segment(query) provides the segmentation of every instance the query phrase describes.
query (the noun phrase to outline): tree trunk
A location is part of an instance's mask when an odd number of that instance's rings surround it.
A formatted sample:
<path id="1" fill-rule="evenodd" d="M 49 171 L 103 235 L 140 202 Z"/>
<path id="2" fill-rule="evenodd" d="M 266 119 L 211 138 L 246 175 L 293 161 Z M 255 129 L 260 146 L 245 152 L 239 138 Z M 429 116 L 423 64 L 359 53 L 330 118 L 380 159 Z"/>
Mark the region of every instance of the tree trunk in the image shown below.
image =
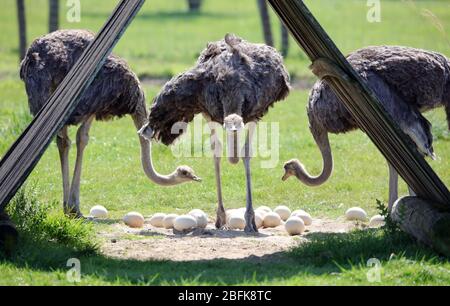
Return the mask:
<path id="1" fill-rule="evenodd" d="M 202 3 L 203 0 L 188 0 L 188 5 L 190 13 L 191 12 L 196 12 L 200 11 Z"/>
<path id="2" fill-rule="evenodd" d="M 257 0 L 261 18 L 265 43 L 270 46 L 274 46 L 272 33 L 271 29 L 270 14 L 269 16 L 268 6 L 266 0 Z"/>
<path id="3" fill-rule="evenodd" d="M 19 31 L 19 50 L 20 54 L 19 55 L 21 60 L 23 59 L 26 53 L 27 45 L 26 24 L 25 7 L 24 0 L 16 0 L 17 6 L 18 19 Z"/>
<path id="4" fill-rule="evenodd" d="M 286 27 L 282 24 L 281 25 L 281 52 L 284 57 L 285 57 L 288 55 L 289 49 L 289 33 Z"/>
<path id="5" fill-rule="evenodd" d="M 53 32 L 59 29 L 59 0 L 49 0 L 49 32 Z"/>
<path id="6" fill-rule="evenodd" d="M 436 206 L 417 197 L 405 197 L 398 200 L 394 205 L 392 212 L 392 218 L 399 226 L 403 231 L 411 235 L 419 241 L 431 247 L 443 255 L 450 256 L 450 212 L 439 210 Z"/>
<path id="7" fill-rule="evenodd" d="M 8 257 L 13 252 L 17 245 L 18 239 L 18 233 L 16 228 L 9 218 L 6 213 L 0 211 L 0 251 L 3 251 Z"/>

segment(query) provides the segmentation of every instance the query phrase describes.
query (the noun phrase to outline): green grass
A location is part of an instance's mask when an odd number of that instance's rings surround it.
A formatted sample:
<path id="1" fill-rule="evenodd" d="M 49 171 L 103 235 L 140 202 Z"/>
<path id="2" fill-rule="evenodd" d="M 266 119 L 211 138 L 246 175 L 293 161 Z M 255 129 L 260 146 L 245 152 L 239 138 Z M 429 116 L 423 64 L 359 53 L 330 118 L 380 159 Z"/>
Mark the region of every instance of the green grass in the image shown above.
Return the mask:
<path id="1" fill-rule="evenodd" d="M 87 233 L 108 230 L 108 225 L 78 223 L 65 220 L 61 215 L 62 186 L 56 145 L 52 144 L 28 180 L 25 197 L 21 203 L 41 203 L 46 209 L 36 233 L 41 234 L 41 240 L 22 227 L 23 239 L 14 258 L 0 259 L 0 284 L 66 284 L 67 259 L 74 257 L 81 259 L 83 277 L 82 284 L 285 284 L 289 285 L 312 284 L 367 284 L 367 259 L 374 257 L 382 261 L 382 285 L 450 284 L 448 260 L 439 257 L 430 250 L 417 245 L 402 234 L 391 235 L 379 230 L 330 235 L 313 235 L 309 244 L 281 255 L 284 260 L 272 262 L 263 257 L 260 261 L 242 260 L 216 260 L 204 262 L 134 261 L 108 258 L 95 251 L 96 239 Z M 309 132 L 305 110 L 308 91 L 294 91 L 289 98 L 272 109 L 263 121 L 280 123 L 280 161 L 274 169 L 260 168 L 261 158 L 254 158 L 252 168 L 255 206 L 287 204 L 292 209 L 303 208 L 315 217 L 334 218 L 341 216 L 351 206 L 362 206 L 371 215 L 377 213 L 376 199 L 387 201 L 387 164 L 366 136 L 360 132 L 331 136 L 335 165 L 333 176 L 326 184 L 317 188 L 309 188 L 292 179 L 282 183 L 282 162 L 297 157 L 314 173 L 319 173 L 321 165 L 319 153 Z M 158 172 L 169 173 L 179 164 L 191 165 L 204 180 L 201 184 L 192 183 L 170 188 L 159 187 L 147 180 L 140 168 L 138 140 L 131 119 L 126 118 L 109 122 L 95 122 L 83 167 L 81 191 L 82 210 L 86 215 L 92 205 L 106 205 L 113 219 L 120 219 L 127 211 L 136 210 L 147 216 L 157 212 L 185 212 L 193 208 L 201 208 L 213 215 L 216 196 L 212 159 L 207 157 L 175 158 L 169 149 L 160 145 L 155 145 L 154 158 Z M 114 51 L 128 60 L 132 68 L 141 76 L 167 77 L 180 72 L 193 64 L 198 53 L 208 41 L 220 39 L 226 32 L 233 32 L 255 42 L 262 40 L 255 1 L 228 1 L 206 0 L 204 11 L 199 14 L 185 14 L 183 1 L 149 0 Z M 421 9 L 429 9 L 442 21 L 444 29 L 450 32 L 450 7 L 448 1 L 415 1 L 416 8 L 401 1 L 382 1 L 382 23 L 370 24 L 366 22 L 366 1 L 306 1 L 344 53 L 371 44 L 401 44 L 430 49 L 450 54 L 450 46 L 440 31 L 421 14 Z M 18 78 L 17 32 L 13 0 L 6 0 L 0 15 L 0 157 L 32 118 L 28 115 L 26 94 L 22 83 Z M 436 152 L 440 158 L 430 164 L 446 184 L 450 184 L 449 160 L 450 156 L 450 142 L 443 109 L 426 113 L 433 125 Z M 245 178 L 242 164 L 233 166 L 223 162 L 224 201 L 227 208 L 244 206 L 245 201 Z M 97 31 L 117 1 L 102 0 L 98 1 L 83 1 L 82 24 L 63 23 L 64 28 L 87 28 Z M 28 0 L 29 37 L 33 38 L 46 33 L 47 0 Z M 306 57 L 293 43 L 286 64 L 293 76 L 310 78 Z M 149 100 L 160 89 L 154 86 L 145 86 Z M 278 40 L 278 26 L 273 18 L 274 30 Z M 71 150 L 71 167 L 76 153 Z M 75 129 L 71 128 L 71 138 L 75 140 Z M 407 193 L 402 183 L 401 194 Z"/>

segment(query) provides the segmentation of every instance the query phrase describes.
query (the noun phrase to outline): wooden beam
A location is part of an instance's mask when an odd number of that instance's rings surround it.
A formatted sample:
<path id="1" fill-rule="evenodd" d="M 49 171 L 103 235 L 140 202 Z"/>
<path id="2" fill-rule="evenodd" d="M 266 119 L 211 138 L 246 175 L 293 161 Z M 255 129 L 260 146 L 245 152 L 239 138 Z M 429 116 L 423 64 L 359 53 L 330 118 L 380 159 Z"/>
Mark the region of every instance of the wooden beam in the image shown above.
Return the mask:
<path id="1" fill-rule="evenodd" d="M 432 248 L 443 255 L 450 256 L 450 213 L 437 209 L 436 206 L 428 201 L 415 197 L 404 197 L 395 202 L 392 212 L 392 218 L 404 232 L 408 233 L 420 242 Z"/>

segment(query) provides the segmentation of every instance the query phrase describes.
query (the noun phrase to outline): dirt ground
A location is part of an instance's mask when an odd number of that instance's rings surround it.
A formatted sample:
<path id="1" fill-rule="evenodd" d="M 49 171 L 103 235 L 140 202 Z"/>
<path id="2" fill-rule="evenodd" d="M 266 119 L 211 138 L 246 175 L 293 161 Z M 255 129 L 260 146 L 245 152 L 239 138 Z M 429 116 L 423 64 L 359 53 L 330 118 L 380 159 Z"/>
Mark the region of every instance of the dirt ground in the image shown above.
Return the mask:
<path id="1" fill-rule="evenodd" d="M 278 254 L 300 244 L 308 242 L 308 234 L 320 232 L 338 233 L 347 232 L 360 225 L 350 222 L 342 220 L 336 220 L 314 219 L 312 225 L 307 226 L 306 232 L 299 236 L 289 236 L 286 232 L 283 225 L 275 228 L 266 228 L 260 229 L 258 234 L 250 235 L 238 230 L 218 230 L 214 228 L 214 224 L 210 223 L 205 229 L 198 229 L 187 234 L 176 234 L 171 230 L 160 228 L 155 228 L 146 222 L 143 229 L 132 229 L 121 223 L 112 224 L 113 230 L 98 233 L 104 240 L 101 250 L 106 256 L 123 259 L 184 261 L 207 260 L 223 258 L 227 259 L 260 258 Z"/>

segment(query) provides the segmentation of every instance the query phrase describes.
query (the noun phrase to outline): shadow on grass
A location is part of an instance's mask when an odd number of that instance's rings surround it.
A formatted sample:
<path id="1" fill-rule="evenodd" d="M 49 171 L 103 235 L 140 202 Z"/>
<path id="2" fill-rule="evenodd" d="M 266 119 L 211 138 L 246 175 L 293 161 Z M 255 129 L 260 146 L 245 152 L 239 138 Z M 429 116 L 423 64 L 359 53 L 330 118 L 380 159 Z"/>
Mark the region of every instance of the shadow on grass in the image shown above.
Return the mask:
<path id="1" fill-rule="evenodd" d="M 392 253 L 407 259 L 438 260 L 445 263 L 448 259 L 440 258 L 431 250 L 417 245 L 404 234 L 398 233 L 387 235 L 381 230 L 367 230 L 341 234 L 314 233 L 307 236 L 310 242 L 287 252 L 281 252 L 261 257 L 254 256 L 237 260 L 222 259 L 178 262 L 172 261 L 145 261 L 111 258 L 95 252 L 81 253 L 51 242 L 43 242 L 23 241 L 13 258 L 0 260 L 0 265 L 3 261 L 17 267 L 49 272 L 57 270 L 67 271 L 66 263 L 69 258 L 80 258 L 83 276 L 89 276 L 107 282 L 125 284 L 149 284 L 154 285 L 169 284 L 207 284 L 230 285 L 288 280 L 295 276 L 320 276 L 342 271 L 341 267 L 347 268 L 359 264 L 365 265 L 368 259 L 374 257 L 383 262 L 388 260 Z"/>

